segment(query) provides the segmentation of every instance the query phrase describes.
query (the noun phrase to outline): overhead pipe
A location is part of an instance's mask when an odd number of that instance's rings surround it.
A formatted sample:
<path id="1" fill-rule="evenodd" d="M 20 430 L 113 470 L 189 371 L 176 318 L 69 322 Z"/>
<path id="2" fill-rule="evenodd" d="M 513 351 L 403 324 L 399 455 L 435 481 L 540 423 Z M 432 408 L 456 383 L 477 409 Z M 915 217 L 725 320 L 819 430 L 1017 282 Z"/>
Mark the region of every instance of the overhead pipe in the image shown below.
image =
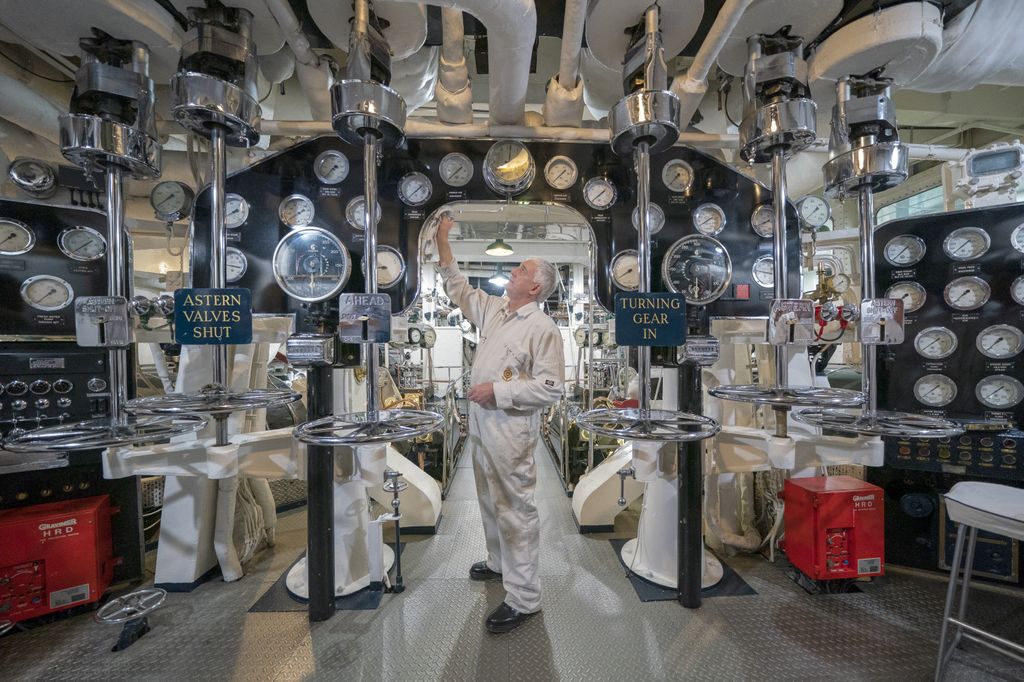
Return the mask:
<path id="1" fill-rule="evenodd" d="M 54 144 L 59 144 L 58 127 L 56 123 L 58 116 L 64 112 L 45 97 L 37 93 L 22 81 L 0 71 L 0 92 L 5 93 L 0 99 L 0 117 L 7 120 L 32 133 Z"/>
<path id="2" fill-rule="evenodd" d="M 442 8 L 443 42 L 439 63 L 439 76 L 434 88 L 437 105 L 437 117 L 440 122 L 448 124 L 464 124 L 473 122 L 472 102 L 473 98 L 464 52 L 464 32 L 462 11 L 457 9 Z"/>
<path id="3" fill-rule="evenodd" d="M 581 48 L 588 4 L 588 0 L 567 0 L 564 15 L 559 71 L 548 83 L 542 112 L 546 125 L 576 127 L 581 124 L 584 104 L 583 95 L 583 83 L 579 74 Z"/>
<path id="4" fill-rule="evenodd" d="M 299 21 L 287 0 L 264 0 L 267 6 L 285 37 L 287 43 L 295 57 L 295 70 L 310 105 L 313 120 L 330 122 L 332 113 L 329 92 L 334 79 L 326 61 L 321 61 L 311 47 L 309 39 L 302 30 Z"/>

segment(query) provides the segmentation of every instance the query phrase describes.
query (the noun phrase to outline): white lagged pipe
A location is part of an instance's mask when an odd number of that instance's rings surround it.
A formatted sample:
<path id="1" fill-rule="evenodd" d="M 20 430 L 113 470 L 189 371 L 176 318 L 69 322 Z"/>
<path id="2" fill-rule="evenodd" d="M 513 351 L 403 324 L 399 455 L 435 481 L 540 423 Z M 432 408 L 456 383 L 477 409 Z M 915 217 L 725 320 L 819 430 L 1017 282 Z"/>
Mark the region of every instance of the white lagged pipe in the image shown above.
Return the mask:
<path id="1" fill-rule="evenodd" d="M 564 16 L 559 73 L 548 82 L 543 111 L 544 119 L 547 125 L 577 127 L 581 124 L 584 103 L 583 96 L 583 83 L 579 76 L 580 55 L 588 2 L 584 0 L 567 0 Z"/>
<path id="2" fill-rule="evenodd" d="M 308 38 L 302 31 L 298 20 L 287 0 L 264 0 L 268 8 L 281 29 L 289 46 L 295 57 L 295 67 L 297 76 L 309 102 L 313 120 L 330 122 L 332 114 L 330 99 L 330 88 L 332 84 L 332 76 L 326 62 L 322 62 L 312 49 Z"/>
<path id="3" fill-rule="evenodd" d="M 464 39 L 463 14 L 461 10 L 445 8 L 442 10 L 443 30 L 443 44 L 439 64 L 439 76 L 435 86 L 435 96 L 437 104 L 437 117 L 440 122 L 448 124 L 458 124 L 473 123 L 472 94 L 464 52 Z"/>

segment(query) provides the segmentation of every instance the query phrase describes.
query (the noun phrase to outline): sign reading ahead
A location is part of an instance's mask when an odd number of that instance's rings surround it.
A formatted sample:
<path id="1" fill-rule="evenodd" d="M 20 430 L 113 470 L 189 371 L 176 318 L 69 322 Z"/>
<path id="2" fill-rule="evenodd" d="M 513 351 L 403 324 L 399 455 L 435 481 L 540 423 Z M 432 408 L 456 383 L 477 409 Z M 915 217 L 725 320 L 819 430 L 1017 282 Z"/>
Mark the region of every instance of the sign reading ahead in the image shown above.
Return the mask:
<path id="1" fill-rule="evenodd" d="M 388 343 L 391 338 L 391 300 L 388 294 L 353 293 L 339 295 L 339 319 L 338 334 L 341 343 Z"/>
<path id="2" fill-rule="evenodd" d="M 175 324 L 175 342 L 185 345 L 219 345 L 252 343 L 252 319 L 250 290 L 242 288 L 213 289 L 209 288 L 176 289 L 174 296 L 175 300 L 174 320 Z"/>
<path id="3" fill-rule="evenodd" d="M 683 295 L 668 293 L 620 293 L 615 296 L 615 329 L 616 343 L 621 346 L 679 346 L 684 343 L 686 326 L 685 321 L 685 299 Z"/>

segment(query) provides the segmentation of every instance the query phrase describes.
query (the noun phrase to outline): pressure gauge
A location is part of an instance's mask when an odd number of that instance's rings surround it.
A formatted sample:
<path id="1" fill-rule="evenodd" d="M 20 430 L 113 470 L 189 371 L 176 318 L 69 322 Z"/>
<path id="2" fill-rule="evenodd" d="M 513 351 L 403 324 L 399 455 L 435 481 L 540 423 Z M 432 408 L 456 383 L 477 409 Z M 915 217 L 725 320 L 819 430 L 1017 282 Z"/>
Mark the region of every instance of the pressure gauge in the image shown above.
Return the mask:
<path id="1" fill-rule="evenodd" d="M 365 197 L 361 195 L 350 200 L 346 206 L 345 214 L 347 222 L 354 228 L 361 230 L 365 228 Z M 375 223 L 379 223 L 381 215 L 379 202 L 376 206 L 376 218 Z"/>
<path id="2" fill-rule="evenodd" d="M 583 347 L 587 345 L 588 336 L 586 328 L 581 326 L 576 328 L 574 332 L 573 337 L 575 342 L 578 347 Z"/>
<path id="3" fill-rule="evenodd" d="M 423 335 L 421 344 L 424 348 L 429 349 L 433 348 L 436 343 L 437 337 L 436 331 L 432 326 L 428 326 L 423 329 Z"/>
<path id="4" fill-rule="evenodd" d="M 894 284 L 887 289 L 885 296 L 886 298 L 899 299 L 903 300 L 905 313 L 915 312 L 922 307 L 927 297 L 925 289 L 917 282 L 908 281 Z"/>
<path id="5" fill-rule="evenodd" d="M 441 161 L 439 165 L 439 170 L 442 180 L 448 185 L 454 187 L 461 187 L 466 185 L 472 178 L 474 174 L 474 167 L 472 161 L 464 154 L 458 152 L 454 152 L 446 155 Z"/>
<path id="6" fill-rule="evenodd" d="M 421 343 L 423 336 L 422 330 L 418 327 L 413 326 L 408 328 L 407 335 L 407 340 L 410 345 L 418 345 Z"/>
<path id="7" fill-rule="evenodd" d="M 559 155 L 550 159 L 545 166 L 544 171 L 545 179 L 548 185 L 554 189 L 560 190 L 564 190 L 568 189 L 574 185 L 578 178 L 578 172 L 576 164 L 568 157 Z"/>
<path id="8" fill-rule="evenodd" d="M 957 386 L 953 380 L 943 374 L 930 374 L 922 377 L 915 382 L 913 390 L 915 398 L 920 402 L 930 407 L 941 407 L 947 405 L 953 401 L 957 394 Z"/>
<path id="9" fill-rule="evenodd" d="M 487 185 L 498 194 L 507 195 L 516 195 L 528 189 L 536 175 L 536 167 L 532 156 L 523 144 L 515 140 L 502 140 L 493 144 L 485 156 L 483 164 L 484 179 Z"/>
<path id="10" fill-rule="evenodd" d="M 431 198 L 433 189 L 430 181 L 424 173 L 416 172 L 410 172 L 402 177 L 399 183 L 398 191 L 400 200 L 407 205 L 416 207 L 424 204 Z"/>
<path id="11" fill-rule="evenodd" d="M 934 326 L 922 330 L 915 336 L 914 347 L 918 354 L 929 360 L 939 360 L 950 356 L 956 349 L 958 345 L 958 340 L 956 336 L 950 329 L 940 326 Z"/>
<path id="12" fill-rule="evenodd" d="M 647 213 L 648 217 L 648 235 L 651 236 L 658 233 L 663 228 L 665 221 L 665 216 L 663 208 L 652 202 L 648 204 L 648 209 Z M 640 225 L 640 218 L 639 207 L 635 207 L 632 213 L 632 223 L 635 229 L 639 231 Z"/>
<path id="13" fill-rule="evenodd" d="M 186 218 L 191 215 L 194 203 L 195 195 L 191 188 L 181 182 L 173 181 L 163 181 L 154 186 L 150 195 L 150 203 L 156 215 L 160 220 L 169 221 L 174 221 Z M 237 195 L 226 195 L 230 198 Z"/>
<path id="14" fill-rule="evenodd" d="M 8 170 L 8 174 L 14 184 L 24 191 L 34 196 L 44 198 L 57 190 L 57 178 L 53 168 L 47 163 L 40 160 L 28 158 L 21 158 L 11 163 Z"/>
<path id="15" fill-rule="evenodd" d="M 630 249 L 622 251 L 615 255 L 611 262 L 610 268 L 612 280 L 617 287 L 623 290 L 630 291 L 637 291 L 640 285 L 638 251 Z"/>
<path id="16" fill-rule="evenodd" d="M 390 288 L 397 284 L 405 274 L 406 266 L 404 259 L 398 250 L 390 246 L 378 246 L 376 252 L 377 285 L 381 288 Z"/>
<path id="17" fill-rule="evenodd" d="M 764 238 L 769 238 L 773 236 L 774 228 L 774 209 L 772 204 L 761 204 L 755 208 L 751 216 L 750 223 L 753 230 L 760 236 Z"/>
<path id="18" fill-rule="evenodd" d="M 849 288 L 851 284 L 851 281 L 849 276 L 843 273 L 837 273 L 832 276 L 832 289 L 837 293 L 841 294 L 846 292 Z"/>
<path id="19" fill-rule="evenodd" d="M 35 232 L 26 224 L 17 220 L 6 218 L 0 218 L 0 256 L 14 256 L 26 253 L 32 249 L 36 240 Z"/>
<path id="20" fill-rule="evenodd" d="M 602 345 L 604 340 L 604 335 L 602 331 L 598 330 L 593 330 L 590 335 L 590 341 L 592 346 L 598 347 Z"/>
<path id="21" fill-rule="evenodd" d="M 772 288 L 774 285 L 774 258 L 770 255 L 764 255 L 757 258 L 754 262 L 752 268 L 752 277 L 756 284 L 763 288 Z"/>
<path id="22" fill-rule="evenodd" d="M 685 161 L 681 159 L 674 159 L 667 162 L 662 170 L 662 180 L 665 185 L 670 191 L 680 193 L 688 191 L 692 185 L 694 176 L 692 167 Z"/>
<path id="23" fill-rule="evenodd" d="M 1010 238 L 1011 244 L 1015 250 L 1024 253 L 1024 223 L 1020 224 L 1013 231 Z"/>
<path id="24" fill-rule="evenodd" d="M 327 150 L 318 155 L 314 161 L 314 174 L 323 184 L 334 185 L 341 183 L 347 178 L 350 170 L 350 165 L 348 159 L 341 151 L 333 150 Z"/>
<path id="25" fill-rule="evenodd" d="M 20 292 L 22 300 L 34 309 L 48 312 L 60 310 L 68 306 L 74 298 L 74 292 L 72 286 L 65 280 L 55 276 L 47 275 L 38 275 L 27 279 L 21 284 Z"/>
<path id="26" fill-rule="evenodd" d="M 1006 410 L 1019 404 L 1024 396 L 1024 386 L 1016 378 L 1006 375 L 994 375 L 983 378 L 976 386 L 975 393 L 978 400 L 986 406 L 996 410 Z"/>
<path id="27" fill-rule="evenodd" d="M 726 216 L 722 208 L 716 204 L 711 203 L 701 205 L 694 209 L 692 217 L 693 223 L 697 231 L 703 234 L 713 236 L 721 232 L 726 223 Z"/>
<path id="28" fill-rule="evenodd" d="M 892 238 L 885 246 L 883 252 L 886 261 L 895 267 L 911 267 L 921 261 L 926 251 L 926 244 L 921 238 L 911 235 L 900 235 Z"/>
<path id="29" fill-rule="evenodd" d="M 303 226 L 307 226 L 312 223 L 315 213 L 315 208 L 313 202 L 307 197 L 301 194 L 293 194 L 282 200 L 279 206 L 278 213 L 280 220 L 286 225 L 293 228 Z"/>
<path id="30" fill-rule="evenodd" d="M 955 279 L 946 285 L 943 295 L 946 303 L 952 308 L 959 311 L 970 311 L 981 307 L 990 299 L 991 289 L 987 282 L 975 276 L 968 276 Z"/>
<path id="31" fill-rule="evenodd" d="M 818 229 L 825 225 L 831 216 L 831 211 L 830 206 L 826 200 L 820 197 L 812 195 L 808 195 L 799 200 L 796 204 L 797 213 L 803 225 L 814 229 Z"/>
<path id="32" fill-rule="evenodd" d="M 234 247 L 227 247 L 225 251 L 226 273 L 226 282 L 231 283 L 239 281 L 244 275 L 247 270 L 247 259 L 243 252 Z"/>
<path id="33" fill-rule="evenodd" d="M 58 245 L 61 251 L 68 257 L 77 261 L 93 261 L 103 257 L 106 251 L 106 241 L 103 235 L 91 228 L 82 226 L 62 230 L 58 237 Z"/>
<path id="34" fill-rule="evenodd" d="M 663 258 L 662 267 L 663 283 L 672 292 L 683 294 L 689 304 L 703 305 L 714 301 L 724 293 L 731 279 L 732 269 L 731 260 L 725 247 L 716 239 L 703 235 L 688 235 L 671 245 Z"/>
<path id="35" fill-rule="evenodd" d="M 236 229 L 246 222 L 248 217 L 250 208 L 249 203 L 240 195 L 228 193 L 225 198 L 225 227 L 229 229 Z"/>
<path id="36" fill-rule="evenodd" d="M 615 202 L 617 197 L 617 192 L 615 187 L 609 179 L 603 176 L 599 176 L 589 179 L 584 187 L 584 200 L 591 208 L 601 211 L 606 210 L 612 206 Z"/>
<path id="37" fill-rule="evenodd" d="M 977 227 L 963 227 L 952 231 L 943 241 L 943 250 L 949 258 L 959 261 L 966 261 L 978 258 L 987 252 L 991 244 L 991 240 L 987 232 Z"/>
<path id="38" fill-rule="evenodd" d="M 1024 307 L 1024 275 L 1020 275 L 1011 283 L 1010 290 L 1011 296 L 1015 302 Z"/>
<path id="39" fill-rule="evenodd" d="M 324 229 L 315 227 L 304 227 L 291 232 L 278 243 L 272 258 L 274 276 L 278 284 L 287 295 L 300 301 L 309 302 L 323 301 L 334 296 L 342 290 L 350 275 L 351 263 L 348 251 L 338 238 Z"/>
<path id="40" fill-rule="evenodd" d="M 1018 328 L 1004 324 L 998 324 L 986 328 L 979 333 L 976 339 L 976 346 L 983 355 L 992 359 L 1003 360 L 1016 356 L 1024 347 L 1024 334 Z"/>

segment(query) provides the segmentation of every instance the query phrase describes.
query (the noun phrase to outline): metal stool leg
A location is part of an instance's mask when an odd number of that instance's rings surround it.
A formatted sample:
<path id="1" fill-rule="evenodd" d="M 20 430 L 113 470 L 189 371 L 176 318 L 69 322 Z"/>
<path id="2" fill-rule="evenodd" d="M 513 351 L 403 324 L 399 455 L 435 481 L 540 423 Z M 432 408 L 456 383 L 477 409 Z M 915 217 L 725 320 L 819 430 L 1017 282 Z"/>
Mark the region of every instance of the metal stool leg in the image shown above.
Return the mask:
<path id="1" fill-rule="evenodd" d="M 948 630 L 948 625 L 956 592 L 956 587 L 960 571 L 961 561 L 963 556 L 964 542 L 966 535 L 966 526 L 960 524 L 958 530 L 946 599 L 943 616 L 935 675 L 934 680 L 938 682 L 942 679 L 948 659 L 945 646 Z M 954 647 L 950 647 L 948 651 L 953 652 Z"/>
<path id="2" fill-rule="evenodd" d="M 968 600 L 969 587 L 972 574 L 973 564 L 973 560 L 975 552 L 978 529 L 975 527 L 971 527 L 969 533 L 966 555 L 964 559 L 964 572 L 960 598 L 960 602 L 957 619 L 961 623 L 965 622 L 965 618 Z M 960 643 L 963 628 L 958 625 L 950 649 L 955 649 Z"/>

